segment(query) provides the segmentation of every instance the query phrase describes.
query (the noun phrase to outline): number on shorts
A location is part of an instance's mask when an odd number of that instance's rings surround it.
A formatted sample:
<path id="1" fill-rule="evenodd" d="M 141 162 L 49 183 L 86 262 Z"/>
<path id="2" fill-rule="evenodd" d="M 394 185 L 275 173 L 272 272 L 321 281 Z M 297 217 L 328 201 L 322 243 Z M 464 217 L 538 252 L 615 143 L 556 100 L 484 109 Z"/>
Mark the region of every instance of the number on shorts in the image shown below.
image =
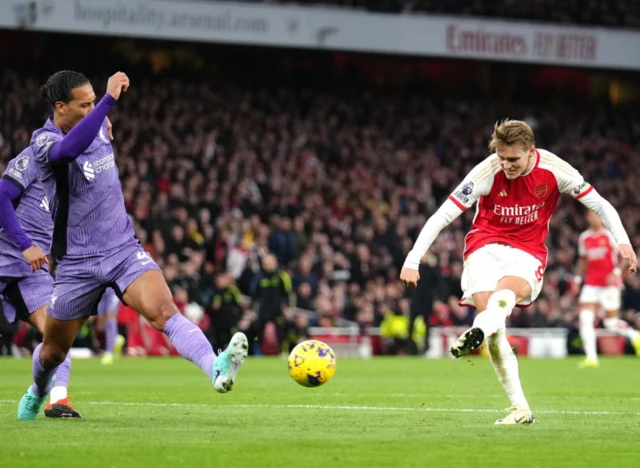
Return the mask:
<path id="1" fill-rule="evenodd" d="M 141 261 L 143 266 L 144 265 L 145 265 L 151 261 L 152 261 L 152 259 L 148 253 L 149 252 L 143 251 L 139 252 L 137 252 L 137 259 Z"/>
<path id="2" fill-rule="evenodd" d="M 539 282 L 541 282 L 543 278 L 544 272 L 544 267 L 541 265 L 540 265 L 537 270 L 535 274 L 536 280 Z"/>

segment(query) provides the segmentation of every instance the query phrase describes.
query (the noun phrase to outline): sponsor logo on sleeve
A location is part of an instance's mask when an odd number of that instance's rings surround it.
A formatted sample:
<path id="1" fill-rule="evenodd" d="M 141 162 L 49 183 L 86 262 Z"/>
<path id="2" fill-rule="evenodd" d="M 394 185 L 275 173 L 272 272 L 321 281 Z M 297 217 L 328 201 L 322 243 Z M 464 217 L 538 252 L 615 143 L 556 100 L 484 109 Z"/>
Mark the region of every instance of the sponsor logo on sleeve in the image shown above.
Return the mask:
<path id="1" fill-rule="evenodd" d="M 36 140 L 36 145 L 41 148 L 48 142 L 49 138 L 50 137 L 46 134 L 42 134 L 38 136 Z"/>
<path id="2" fill-rule="evenodd" d="M 573 195 L 576 197 L 580 196 L 580 195 L 588 190 L 590 186 L 587 182 L 583 182 L 583 183 L 573 189 Z"/>
<path id="3" fill-rule="evenodd" d="M 21 171 L 19 171 L 14 168 L 10 168 L 7 170 L 7 174 L 13 178 L 17 180 L 21 180 L 23 179 L 23 175 Z"/>
<path id="4" fill-rule="evenodd" d="M 25 171 L 28 167 L 29 163 L 29 156 L 25 154 L 21 156 L 16 160 L 15 164 L 15 168 L 19 171 L 21 172 Z"/>
<path id="5" fill-rule="evenodd" d="M 469 199 L 469 195 L 473 194 L 474 182 L 469 181 L 453 194 L 454 197 L 461 202 L 466 205 L 470 204 L 471 200 Z"/>
<path id="6" fill-rule="evenodd" d="M 474 184 L 472 181 L 470 181 L 464 185 L 461 189 L 461 193 L 464 195 L 468 196 L 473 192 Z"/>

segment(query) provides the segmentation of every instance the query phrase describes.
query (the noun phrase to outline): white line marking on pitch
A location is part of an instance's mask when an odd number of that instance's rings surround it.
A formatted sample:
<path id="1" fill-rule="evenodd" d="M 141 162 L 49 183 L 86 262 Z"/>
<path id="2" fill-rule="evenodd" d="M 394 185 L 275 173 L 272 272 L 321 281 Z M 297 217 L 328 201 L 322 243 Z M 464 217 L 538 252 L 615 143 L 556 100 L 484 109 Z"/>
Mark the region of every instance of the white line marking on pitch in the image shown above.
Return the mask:
<path id="1" fill-rule="evenodd" d="M 501 413 L 505 410 L 474 408 L 446 408 L 424 407 L 390 407 L 368 406 L 335 405 L 287 404 L 245 404 L 223 405 L 202 404 L 190 403 L 170 403 L 136 402 L 92 401 L 85 401 L 84 404 L 95 405 L 134 406 L 165 407 L 180 407 L 187 408 L 191 407 L 228 408 L 273 408 L 280 409 L 284 408 L 295 409 L 319 409 L 342 410 L 369 411 L 379 411 L 400 412 L 404 411 L 413 412 L 440 412 L 463 413 Z M 534 410 L 534 413 L 547 414 L 592 415 L 629 415 L 640 416 L 640 412 L 595 411 L 546 410 Z M 4 399 L 6 400 L 0 400 L 0 404 L 15 404 L 19 402 L 18 400 Z"/>

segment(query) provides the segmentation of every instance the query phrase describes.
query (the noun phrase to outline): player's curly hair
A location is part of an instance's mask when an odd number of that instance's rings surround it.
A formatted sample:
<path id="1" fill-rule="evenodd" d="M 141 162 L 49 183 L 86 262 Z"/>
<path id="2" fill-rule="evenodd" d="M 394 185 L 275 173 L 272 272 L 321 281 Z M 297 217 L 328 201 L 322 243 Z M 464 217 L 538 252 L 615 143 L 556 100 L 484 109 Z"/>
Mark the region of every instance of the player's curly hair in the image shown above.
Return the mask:
<path id="1" fill-rule="evenodd" d="M 89 83 L 89 79 L 81 73 L 68 70 L 62 70 L 50 76 L 45 84 L 41 88 L 41 96 L 49 103 L 53 106 L 59 101 L 66 103 L 70 102 L 73 98 L 72 93 L 73 89 Z"/>
<path id="2" fill-rule="evenodd" d="M 494 130 L 489 143 L 489 150 L 495 152 L 497 145 L 501 145 L 512 146 L 516 145 L 528 151 L 531 147 L 535 145 L 535 141 L 533 131 L 526 122 L 515 120 L 506 119 L 501 122 L 497 122 L 494 126 Z"/>

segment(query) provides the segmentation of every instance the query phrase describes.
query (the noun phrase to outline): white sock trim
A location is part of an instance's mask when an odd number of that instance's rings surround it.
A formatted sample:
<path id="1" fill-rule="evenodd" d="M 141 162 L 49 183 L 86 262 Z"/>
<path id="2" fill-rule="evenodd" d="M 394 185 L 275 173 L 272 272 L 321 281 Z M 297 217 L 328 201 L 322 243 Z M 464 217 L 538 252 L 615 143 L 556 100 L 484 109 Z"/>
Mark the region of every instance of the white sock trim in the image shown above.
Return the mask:
<path id="1" fill-rule="evenodd" d="M 67 388 L 62 386 L 56 386 L 52 388 L 50 395 L 50 403 L 53 404 L 63 399 L 67 398 Z"/>

